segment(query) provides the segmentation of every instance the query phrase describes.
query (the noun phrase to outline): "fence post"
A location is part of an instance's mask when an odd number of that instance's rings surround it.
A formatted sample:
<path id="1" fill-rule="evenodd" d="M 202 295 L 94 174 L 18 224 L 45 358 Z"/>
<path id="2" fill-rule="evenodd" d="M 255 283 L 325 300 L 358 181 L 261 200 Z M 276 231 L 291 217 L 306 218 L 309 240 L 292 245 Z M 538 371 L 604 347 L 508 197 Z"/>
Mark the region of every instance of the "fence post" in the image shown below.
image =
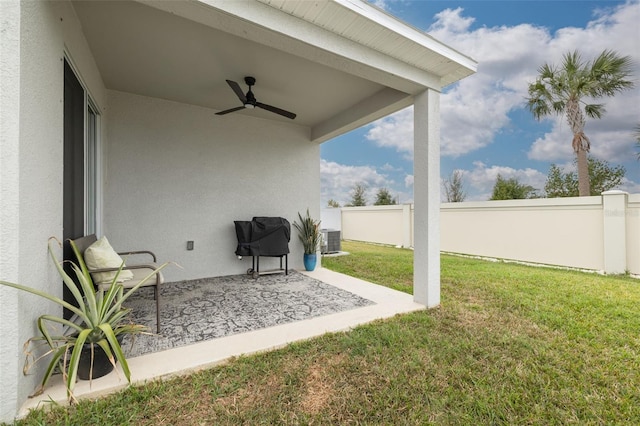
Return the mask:
<path id="1" fill-rule="evenodd" d="M 628 195 L 625 191 L 611 190 L 602 193 L 603 201 L 603 230 L 604 252 L 604 272 L 608 274 L 621 274 L 625 273 L 627 269 L 626 242 L 626 214 Z"/>
<path id="2" fill-rule="evenodd" d="M 403 204 L 402 208 L 403 208 L 402 220 L 403 232 L 403 245 L 402 243 L 403 248 L 407 248 L 411 247 L 412 243 L 412 237 L 411 214 L 411 204 Z"/>

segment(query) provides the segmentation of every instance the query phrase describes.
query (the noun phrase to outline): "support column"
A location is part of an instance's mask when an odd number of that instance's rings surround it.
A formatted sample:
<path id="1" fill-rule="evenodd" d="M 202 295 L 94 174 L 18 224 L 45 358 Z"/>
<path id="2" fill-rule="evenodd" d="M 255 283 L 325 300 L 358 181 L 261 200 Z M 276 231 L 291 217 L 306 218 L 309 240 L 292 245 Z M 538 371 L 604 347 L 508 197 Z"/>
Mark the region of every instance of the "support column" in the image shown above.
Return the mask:
<path id="1" fill-rule="evenodd" d="M 414 280 L 414 301 L 429 307 L 434 307 L 440 305 L 440 149 L 440 93 L 431 88 L 414 97 Z"/>
<path id="2" fill-rule="evenodd" d="M 626 213 L 628 196 L 627 192 L 616 190 L 602 192 L 603 202 L 603 230 L 604 252 L 604 272 L 608 274 L 624 274 L 627 269 L 626 232 Z"/>

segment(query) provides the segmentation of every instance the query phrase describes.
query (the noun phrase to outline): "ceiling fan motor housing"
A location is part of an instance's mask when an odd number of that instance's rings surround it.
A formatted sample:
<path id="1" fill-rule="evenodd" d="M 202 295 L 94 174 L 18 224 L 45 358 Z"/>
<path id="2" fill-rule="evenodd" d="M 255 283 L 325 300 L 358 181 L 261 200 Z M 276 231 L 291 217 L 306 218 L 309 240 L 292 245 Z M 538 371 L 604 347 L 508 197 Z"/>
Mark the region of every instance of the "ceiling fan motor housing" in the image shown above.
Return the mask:
<path id="1" fill-rule="evenodd" d="M 249 87 L 249 89 L 245 96 L 246 97 L 245 108 L 255 108 L 256 100 L 255 96 L 252 92 L 251 87 L 255 84 L 256 80 L 254 77 L 252 77 L 248 76 L 244 78 L 245 82 Z"/>

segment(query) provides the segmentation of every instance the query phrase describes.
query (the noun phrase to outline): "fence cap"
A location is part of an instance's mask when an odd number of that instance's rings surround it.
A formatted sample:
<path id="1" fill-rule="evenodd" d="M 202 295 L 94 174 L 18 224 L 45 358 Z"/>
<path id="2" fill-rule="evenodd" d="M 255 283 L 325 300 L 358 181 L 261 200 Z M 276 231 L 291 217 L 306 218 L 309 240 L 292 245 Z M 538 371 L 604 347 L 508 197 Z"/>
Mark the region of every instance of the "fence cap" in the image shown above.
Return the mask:
<path id="1" fill-rule="evenodd" d="M 601 195 L 629 195 L 629 193 L 625 191 L 619 190 L 607 190 L 609 191 L 602 192 Z"/>

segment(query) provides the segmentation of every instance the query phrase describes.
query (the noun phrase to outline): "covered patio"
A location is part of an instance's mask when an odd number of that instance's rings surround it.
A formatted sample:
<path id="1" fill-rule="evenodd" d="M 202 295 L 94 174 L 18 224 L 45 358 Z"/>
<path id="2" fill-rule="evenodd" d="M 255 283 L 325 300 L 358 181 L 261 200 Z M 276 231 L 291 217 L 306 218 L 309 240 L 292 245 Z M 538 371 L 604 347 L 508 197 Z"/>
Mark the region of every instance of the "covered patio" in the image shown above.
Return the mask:
<path id="1" fill-rule="evenodd" d="M 222 363 L 232 357 L 252 354 L 282 347 L 289 343 L 319 336 L 328 332 L 345 331 L 362 324 L 425 308 L 414 301 L 411 295 L 325 269 L 319 269 L 312 272 L 291 272 L 294 282 L 301 281 L 300 276 L 311 285 L 319 285 L 335 295 L 344 299 L 354 299 L 352 303 L 344 303 L 332 313 L 325 313 L 323 305 L 327 300 L 327 295 L 317 298 L 307 298 L 305 303 L 308 309 L 317 313 L 308 315 L 295 315 L 281 324 L 270 324 L 264 327 L 257 325 L 251 330 L 240 332 L 229 331 L 224 337 L 214 338 L 163 350 L 157 347 L 151 352 L 129 358 L 133 384 L 185 374 Z M 283 300 L 274 304 L 272 294 L 264 294 L 264 287 L 283 286 L 283 276 L 267 275 L 255 280 L 248 278 L 243 286 L 237 286 L 234 294 L 228 294 L 230 299 L 246 299 L 247 287 L 253 287 L 260 296 L 251 299 L 255 312 L 265 312 L 269 310 L 295 311 L 296 307 Z M 77 398 L 91 398 L 114 392 L 128 385 L 120 371 L 92 381 L 78 381 L 74 393 Z M 42 395 L 28 400 L 21 408 L 20 414 L 26 414 L 29 409 L 43 406 L 52 401 L 65 405 L 67 399 L 65 386 L 60 377 L 54 377 Z M 237 315 L 220 312 L 216 318 L 199 315 L 200 320 L 196 326 L 208 327 L 215 323 L 240 320 Z M 172 305 L 176 299 L 170 299 L 162 305 L 164 311 L 179 310 L 193 305 L 184 301 Z M 133 350 L 139 350 L 140 342 L 133 342 Z M 152 314 L 147 325 L 154 329 Z M 131 353 L 131 347 L 126 343 L 123 348 Z M 230 276 L 236 283 L 243 278 Z M 147 337 L 162 341 L 157 335 Z M 153 305 L 153 301 L 146 299 L 147 304 Z M 166 319 L 171 315 L 164 315 L 162 319 Z"/>
<path id="2" fill-rule="evenodd" d="M 307 208 L 313 218 L 320 218 L 320 144 L 413 104 L 414 112 L 414 177 L 415 219 L 411 226 L 415 239 L 414 294 L 408 305 L 434 307 L 440 303 L 439 224 L 440 187 L 439 124 L 441 89 L 474 73 L 478 64 L 472 59 L 362 0 L 292 1 L 283 0 L 119 1 L 16 1 L 0 2 L 3 30 L 0 41 L 3 52 L 0 109 L 2 151 L 0 172 L 1 278 L 63 297 L 63 286 L 44 248 L 51 235 L 62 241 L 90 234 L 106 235 L 116 250 L 153 250 L 161 261 L 173 261 L 184 267 L 163 270 L 167 282 L 235 275 L 245 272 L 249 263 L 236 259 L 233 222 L 259 216 L 282 217 L 292 221 Z M 34 389 L 43 370 L 27 376 L 22 375 L 22 343 L 38 332 L 35 319 L 58 308 L 0 287 L 0 357 L 3 361 L 0 371 L 0 420 L 10 421 Z M 283 326 L 283 331 L 253 331 L 223 338 L 249 346 L 244 352 L 262 350 L 324 331 L 347 328 L 362 320 L 372 320 L 382 303 L 330 315 L 331 322 L 314 318 Z M 135 379 L 173 373 L 151 353 L 147 362 L 131 363 Z M 211 351 L 179 370 L 198 368 L 226 357 L 221 344 L 211 344 Z M 302 270 L 302 245 L 293 234 L 289 267 Z M 282 335 L 256 346 L 251 332 Z M 252 98 L 244 82 L 254 82 Z"/>

